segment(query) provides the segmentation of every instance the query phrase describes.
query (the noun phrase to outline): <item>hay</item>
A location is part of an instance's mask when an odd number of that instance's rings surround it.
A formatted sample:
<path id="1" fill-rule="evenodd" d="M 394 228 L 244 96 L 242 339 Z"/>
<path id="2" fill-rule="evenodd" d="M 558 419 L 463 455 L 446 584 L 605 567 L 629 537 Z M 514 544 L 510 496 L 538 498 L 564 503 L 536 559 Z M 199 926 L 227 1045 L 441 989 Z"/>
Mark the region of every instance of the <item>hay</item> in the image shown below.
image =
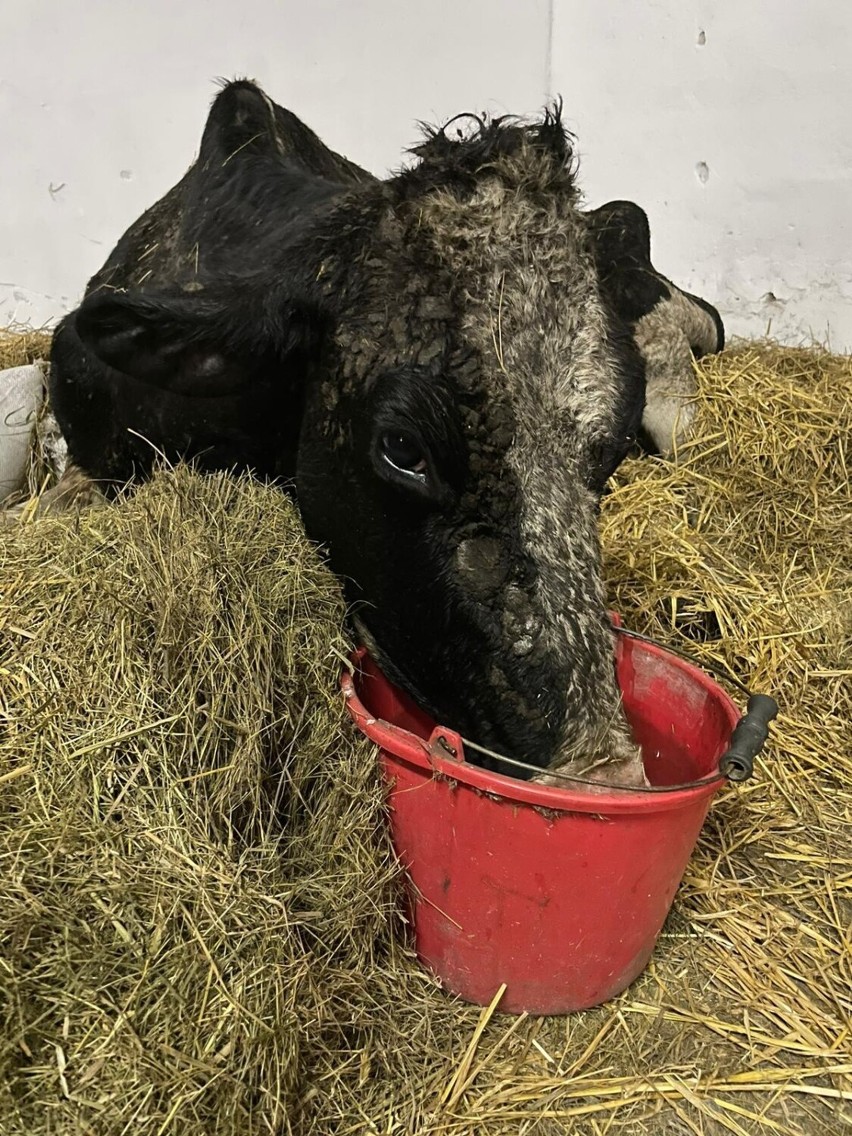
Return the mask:
<path id="1" fill-rule="evenodd" d="M 324 1078 L 356 1086 L 369 1066 L 382 1077 L 397 1058 L 369 1048 L 376 999 L 393 1001 L 379 968 L 394 956 L 389 931 L 393 870 L 382 825 L 381 796 L 370 749 L 346 728 L 336 681 L 345 651 L 339 589 L 303 537 L 294 509 L 280 493 L 243 481 L 197 478 L 180 469 L 155 481 L 121 506 L 12 528 L 3 534 L 0 743 L 2 898 L 0 902 L 3 1014 L 0 1060 L 0 1110 L 5 1132 L 181 1132 L 327 1131 Z"/>
<path id="2" fill-rule="evenodd" d="M 0 370 L 37 362 L 46 361 L 49 357 L 52 334 L 48 331 L 23 327 L 0 329 Z"/>
<path id="3" fill-rule="evenodd" d="M 718 798 L 647 973 L 612 1004 L 568 1018 L 536 1021 L 456 1005 L 437 991 L 395 939 L 395 873 L 388 856 L 373 758 L 344 723 L 334 684 L 343 643 L 339 597 L 279 494 L 248 482 L 169 473 L 122 506 L 0 530 L 0 763 L 2 882 L 0 898 L 0 1132 L 40 1135 L 68 1132 L 248 1136 L 253 1133 L 580 1136 L 841 1134 L 852 1119 L 852 633 L 852 516 L 846 448 L 852 422 L 852 361 L 817 352 L 744 345 L 699 367 L 699 439 L 681 450 L 676 463 L 645 459 L 626 462 L 604 506 L 602 526 L 613 600 L 631 626 L 688 649 L 778 698 L 782 712 L 754 781 Z"/>

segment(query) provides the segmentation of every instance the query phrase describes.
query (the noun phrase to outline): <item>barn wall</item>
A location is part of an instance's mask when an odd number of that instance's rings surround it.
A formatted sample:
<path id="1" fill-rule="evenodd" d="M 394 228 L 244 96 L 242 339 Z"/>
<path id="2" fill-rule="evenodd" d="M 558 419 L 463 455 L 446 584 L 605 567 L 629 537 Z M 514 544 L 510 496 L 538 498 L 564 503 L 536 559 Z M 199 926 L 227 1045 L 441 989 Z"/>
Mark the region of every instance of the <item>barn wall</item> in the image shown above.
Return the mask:
<path id="1" fill-rule="evenodd" d="M 852 245 L 849 220 L 852 183 L 852 14 L 835 0 L 524 0 L 408 0 L 241 0 L 78 0 L 4 2 L 0 54 L 0 324 L 17 319 L 40 325 L 71 307 L 123 228 L 181 175 L 195 150 L 215 75 L 247 74 L 259 79 L 277 100 L 294 108 L 333 145 L 378 173 L 394 166 L 415 136 L 415 119 L 439 119 L 466 108 L 533 112 L 550 92 L 564 95 L 568 124 L 579 134 L 583 182 L 590 205 L 616 196 L 637 199 L 651 214 L 655 259 L 660 269 L 719 304 L 733 332 L 759 335 L 768 328 L 791 343 L 812 335 L 852 350 Z"/>
<path id="2" fill-rule="evenodd" d="M 660 270 L 718 303 L 732 332 L 761 335 L 771 322 L 772 333 L 792 343 L 814 336 L 840 350 L 852 350 L 852 43 L 852 8 L 836 0 L 554 0 L 552 85 L 561 92 L 580 141 L 586 193 L 595 202 L 628 195 L 650 213 L 654 258 Z"/>

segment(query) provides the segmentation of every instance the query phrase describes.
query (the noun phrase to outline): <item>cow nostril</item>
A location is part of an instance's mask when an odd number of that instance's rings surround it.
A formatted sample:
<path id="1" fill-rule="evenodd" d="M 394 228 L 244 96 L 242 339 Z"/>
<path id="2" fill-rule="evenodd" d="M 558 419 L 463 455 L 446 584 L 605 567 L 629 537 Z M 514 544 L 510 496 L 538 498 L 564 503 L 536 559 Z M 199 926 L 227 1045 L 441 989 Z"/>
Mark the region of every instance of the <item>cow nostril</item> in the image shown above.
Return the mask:
<path id="1" fill-rule="evenodd" d="M 461 542 L 456 553 L 456 562 L 465 585 L 474 597 L 480 600 L 486 600 L 494 596 L 503 585 L 508 573 L 508 568 L 504 548 L 498 539 L 490 537 L 471 537 Z"/>

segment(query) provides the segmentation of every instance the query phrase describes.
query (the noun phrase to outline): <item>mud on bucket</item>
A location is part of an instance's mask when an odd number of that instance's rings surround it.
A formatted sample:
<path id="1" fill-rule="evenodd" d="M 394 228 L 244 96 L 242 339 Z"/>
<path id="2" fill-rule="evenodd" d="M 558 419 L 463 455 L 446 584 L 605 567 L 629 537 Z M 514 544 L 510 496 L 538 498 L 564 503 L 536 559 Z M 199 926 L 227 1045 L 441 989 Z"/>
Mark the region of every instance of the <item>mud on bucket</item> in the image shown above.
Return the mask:
<path id="1" fill-rule="evenodd" d="M 460 737 L 436 724 L 385 678 L 364 650 L 356 653 L 354 674 L 345 673 L 341 683 L 357 727 L 380 746 L 380 762 L 388 783 L 392 840 L 410 880 L 409 895 L 416 953 L 447 990 L 471 1002 L 487 1006 L 504 983 L 500 1011 L 557 1014 L 593 1007 L 621 993 L 646 967 L 714 795 L 727 774 L 736 780 L 762 743 L 775 704 L 767 698 L 743 720 L 729 696 L 701 670 L 659 646 L 626 633 L 617 639 L 617 668 L 626 714 L 642 750 L 651 791 L 587 791 L 539 786 L 467 764 Z"/>

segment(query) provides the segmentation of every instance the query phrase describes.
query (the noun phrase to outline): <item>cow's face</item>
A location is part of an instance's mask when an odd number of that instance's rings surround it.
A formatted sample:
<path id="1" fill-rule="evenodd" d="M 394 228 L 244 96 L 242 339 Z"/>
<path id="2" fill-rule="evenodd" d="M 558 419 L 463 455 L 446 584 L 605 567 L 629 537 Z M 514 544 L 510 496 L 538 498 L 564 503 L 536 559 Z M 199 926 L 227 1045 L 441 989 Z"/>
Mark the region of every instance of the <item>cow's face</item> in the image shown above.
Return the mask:
<path id="1" fill-rule="evenodd" d="M 297 300 L 285 274 L 264 265 L 248 280 L 175 297 L 105 295 L 87 300 L 77 315 L 77 329 L 102 360 L 144 381 L 197 397 L 239 389 L 251 400 L 258 373 L 269 383 L 297 375 L 304 392 L 295 476 L 299 501 L 310 536 L 328 547 L 333 567 L 345 581 L 359 631 L 383 668 L 446 725 L 485 747 L 541 768 L 569 764 L 578 772 L 607 759 L 612 781 L 639 780 L 642 772 L 621 711 L 600 571 L 596 518 L 599 495 L 638 427 L 643 401 L 643 370 L 628 335 L 604 304 L 557 122 L 546 122 L 536 133 L 494 127 L 469 146 L 435 137 L 412 172 L 343 197 L 285 261 L 292 277 L 302 276 Z"/>
<path id="2" fill-rule="evenodd" d="M 562 765 L 576 754 L 578 770 L 609 757 L 614 781 L 642 777 L 619 705 L 613 665 L 613 641 L 601 584 L 596 515 L 603 484 L 626 451 L 642 413 L 643 371 L 630 342 L 602 301 L 585 228 L 569 188 L 558 182 L 543 156 L 530 151 L 502 164 L 461 192 L 440 187 L 407 196 L 382 213 L 364 253 L 344 269 L 333 256 L 323 265 L 338 303 L 333 335 L 311 386 L 300 439 L 297 478 L 299 500 L 309 533 L 329 546 L 333 568 L 349 582 L 360 632 L 385 670 L 447 724 L 484 746 L 538 766 Z"/>

